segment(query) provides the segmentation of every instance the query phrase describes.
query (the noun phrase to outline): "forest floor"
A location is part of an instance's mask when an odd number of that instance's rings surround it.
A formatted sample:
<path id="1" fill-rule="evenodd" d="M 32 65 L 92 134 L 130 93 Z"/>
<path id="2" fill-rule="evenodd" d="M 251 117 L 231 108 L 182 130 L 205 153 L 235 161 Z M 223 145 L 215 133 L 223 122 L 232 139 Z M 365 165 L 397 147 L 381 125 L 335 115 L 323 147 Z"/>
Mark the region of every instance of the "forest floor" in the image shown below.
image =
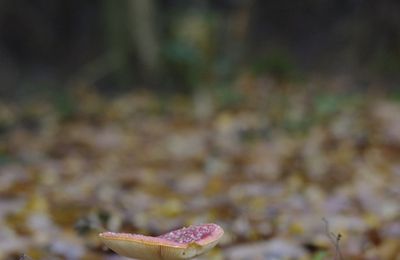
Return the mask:
<path id="1" fill-rule="evenodd" d="M 225 229 L 225 234 L 219 246 L 207 255 L 205 259 L 344 259 L 399 260 L 400 255 L 400 102 L 382 96 L 365 93 L 328 93 L 288 87 L 280 90 L 259 87 L 244 80 L 238 83 L 234 92 L 198 92 L 192 97 L 178 96 L 161 97 L 148 92 L 125 93 L 119 96 L 105 97 L 87 89 L 80 89 L 57 101 L 38 99 L 18 103 L 0 102 L 0 259 L 18 259 L 23 253 L 34 259 L 122 259 L 103 247 L 96 236 L 100 231 L 109 230 L 156 235 L 183 226 L 199 223 L 215 222 Z"/>

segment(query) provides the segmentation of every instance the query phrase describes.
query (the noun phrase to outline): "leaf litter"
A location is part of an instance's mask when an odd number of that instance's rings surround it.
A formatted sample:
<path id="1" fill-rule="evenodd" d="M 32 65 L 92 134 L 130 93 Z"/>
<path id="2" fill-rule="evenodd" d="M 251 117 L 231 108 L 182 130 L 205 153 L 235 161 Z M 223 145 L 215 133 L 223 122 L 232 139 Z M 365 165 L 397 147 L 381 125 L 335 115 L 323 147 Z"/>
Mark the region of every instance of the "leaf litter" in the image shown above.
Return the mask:
<path id="1" fill-rule="evenodd" d="M 338 254 L 322 220 L 329 222 L 329 231 L 340 235 L 340 253 L 344 259 L 399 259 L 400 255 L 400 117 L 400 105 L 383 97 L 364 96 L 329 104 L 329 109 L 318 108 L 323 100 L 298 91 L 284 95 L 278 91 L 267 94 L 256 87 L 250 92 L 241 93 L 240 102 L 219 105 L 218 97 L 209 94 L 211 107 L 199 109 L 198 98 L 180 97 L 169 97 L 161 102 L 160 98 L 148 92 L 127 93 L 118 97 L 107 98 L 88 90 L 75 92 L 76 101 L 70 114 L 60 113 L 52 103 L 41 100 L 18 105 L 1 102 L 0 107 L 1 136 L 0 149 L 0 254 L 3 259 L 95 259 L 122 259 L 105 250 L 97 238 L 98 233 L 106 230 L 157 235 L 191 224 L 216 222 L 226 230 L 220 247 L 207 255 L 208 259 L 329 259 Z M 286 100 L 284 105 L 279 105 L 278 100 Z"/>

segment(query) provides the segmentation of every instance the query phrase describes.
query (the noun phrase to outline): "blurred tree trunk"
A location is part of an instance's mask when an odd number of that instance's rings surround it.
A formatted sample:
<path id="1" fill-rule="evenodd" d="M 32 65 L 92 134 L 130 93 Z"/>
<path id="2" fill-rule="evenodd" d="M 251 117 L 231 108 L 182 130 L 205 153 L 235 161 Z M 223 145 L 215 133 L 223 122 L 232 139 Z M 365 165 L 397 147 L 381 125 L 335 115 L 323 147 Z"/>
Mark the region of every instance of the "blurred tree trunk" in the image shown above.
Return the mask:
<path id="1" fill-rule="evenodd" d="M 103 0 L 103 12 L 105 23 L 105 40 L 107 45 L 108 53 L 108 62 L 111 70 L 115 73 L 118 84 L 124 86 L 129 82 L 130 71 L 129 66 L 129 61 L 130 47 L 126 38 L 127 26 L 125 19 L 126 15 L 125 9 L 126 3 L 125 1 L 113 1 Z"/>
<path id="2" fill-rule="evenodd" d="M 235 9 L 230 16 L 228 16 L 229 29 L 230 35 L 225 41 L 228 47 L 227 55 L 233 55 L 232 59 L 234 64 L 241 63 L 246 47 L 246 40 L 248 36 L 249 31 L 249 27 L 250 17 L 254 1 L 255 0 L 246 0 L 238 3 Z"/>
<path id="3" fill-rule="evenodd" d="M 143 66 L 146 79 L 157 78 L 160 71 L 160 55 L 159 57 L 160 48 L 157 35 L 156 26 L 156 9 L 154 0 L 128 0 L 129 10 L 129 16 L 131 24 L 130 29 L 132 39 L 136 52 L 137 57 L 141 65 Z"/>

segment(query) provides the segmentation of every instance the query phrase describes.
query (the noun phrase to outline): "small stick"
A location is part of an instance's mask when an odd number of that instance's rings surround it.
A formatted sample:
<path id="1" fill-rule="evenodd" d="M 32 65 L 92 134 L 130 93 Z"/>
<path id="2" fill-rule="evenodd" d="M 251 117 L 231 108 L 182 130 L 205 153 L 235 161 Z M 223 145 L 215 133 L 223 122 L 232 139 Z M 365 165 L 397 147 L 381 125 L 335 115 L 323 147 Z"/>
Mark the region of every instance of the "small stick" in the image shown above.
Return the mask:
<path id="1" fill-rule="evenodd" d="M 343 260 L 343 257 L 340 248 L 339 244 L 342 237 L 343 236 L 339 233 L 337 236 L 335 233 L 331 232 L 329 227 L 329 223 L 326 218 L 322 218 L 322 219 L 325 224 L 325 231 L 332 244 L 334 245 L 335 249 L 335 253 L 334 260 Z"/>

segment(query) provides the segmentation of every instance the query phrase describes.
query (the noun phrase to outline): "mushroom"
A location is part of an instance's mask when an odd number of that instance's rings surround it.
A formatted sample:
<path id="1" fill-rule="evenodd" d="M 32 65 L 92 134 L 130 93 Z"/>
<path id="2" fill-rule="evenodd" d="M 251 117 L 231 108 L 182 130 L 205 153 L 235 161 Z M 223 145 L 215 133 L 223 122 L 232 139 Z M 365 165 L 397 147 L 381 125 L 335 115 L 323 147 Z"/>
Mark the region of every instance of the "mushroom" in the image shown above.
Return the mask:
<path id="1" fill-rule="evenodd" d="M 122 256 L 146 260 L 168 260 L 189 259 L 202 254 L 208 251 L 218 243 L 224 232 L 222 228 L 215 224 L 202 224 L 200 225 L 195 225 L 178 229 L 156 237 L 148 236 L 137 234 L 124 233 L 104 232 L 99 234 L 100 238 L 106 246 Z"/>

